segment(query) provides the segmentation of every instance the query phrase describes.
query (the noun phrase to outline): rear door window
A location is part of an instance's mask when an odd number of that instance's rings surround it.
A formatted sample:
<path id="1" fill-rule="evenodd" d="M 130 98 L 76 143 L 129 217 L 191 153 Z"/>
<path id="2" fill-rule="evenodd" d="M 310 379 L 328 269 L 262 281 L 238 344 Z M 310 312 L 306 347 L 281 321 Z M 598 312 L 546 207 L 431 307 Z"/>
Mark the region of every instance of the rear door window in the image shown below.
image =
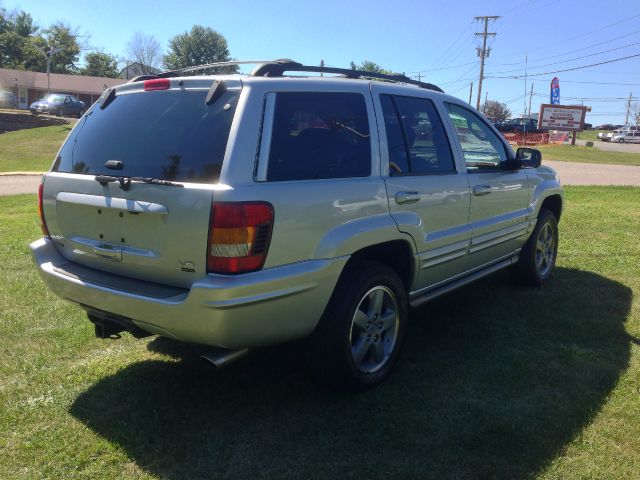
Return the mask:
<path id="1" fill-rule="evenodd" d="M 188 182 L 211 183 L 219 179 L 230 130 L 240 90 L 228 90 L 210 106 L 205 104 L 207 90 L 166 90 L 160 91 L 119 94 L 105 109 L 100 109 L 97 103 L 81 121 L 65 143 L 54 165 L 54 171 L 93 175 L 97 174 L 147 177 Z M 115 171 L 106 168 L 105 163 L 109 160 L 123 161 L 124 169 Z"/>
<path id="2" fill-rule="evenodd" d="M 380 99 L 384 117 L 389 155 L 389 167 L 391 175 L 408 174 L 449 173 L 455 172 L 454 160 L 444 128 L 443 123 L 432 101 L 427 99 L 401 96 L 381 95 Z"/>
<path id="3" fill-rule="evenodd" d="M 309 92 L 285 92 L 276 94 L 275 109 L 267 172 L 267 181 L 279 181 L 355 177 L 369 176 L 371 171 L 371 156 L 370 133 L 366 104 L 363 95 L 355 93 Z"/>

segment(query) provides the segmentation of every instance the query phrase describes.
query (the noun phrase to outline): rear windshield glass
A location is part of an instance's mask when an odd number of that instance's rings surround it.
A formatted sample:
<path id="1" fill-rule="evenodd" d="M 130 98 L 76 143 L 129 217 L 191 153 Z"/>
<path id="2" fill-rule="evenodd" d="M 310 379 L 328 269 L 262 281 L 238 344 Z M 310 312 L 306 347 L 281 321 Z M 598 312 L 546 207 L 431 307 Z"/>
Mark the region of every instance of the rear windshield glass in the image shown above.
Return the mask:
<path id="1" fill-rule="evenodd" d="M 239 91 L 227 91 L 211 105 L 205 105 L 206 91 L 183 91 L 168 90 L 123 94 L 119 94 L 103 111 L 97 103 L 81 121 L 67 140 L 54 164 L 53 171 L 93 175 L 136 176 L 190 182 L 209 183 L 218 181 Z M 105 163 L 110 160 L 119 160 L 125 165 L 121 171 L 106 168 Z"/>

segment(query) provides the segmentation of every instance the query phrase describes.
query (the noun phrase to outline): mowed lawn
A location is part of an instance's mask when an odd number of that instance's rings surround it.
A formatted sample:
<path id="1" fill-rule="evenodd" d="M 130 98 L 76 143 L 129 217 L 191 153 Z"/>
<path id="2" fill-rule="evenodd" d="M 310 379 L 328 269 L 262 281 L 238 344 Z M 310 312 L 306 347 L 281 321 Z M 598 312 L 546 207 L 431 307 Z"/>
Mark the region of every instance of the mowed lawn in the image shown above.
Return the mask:
<path id="1" fill-rule="evenodd" d="M 560 224 L 561 238 L 558 267 L 551 281 L 540 290 L 512 286 L 502 271 L 412 312 L 405 351 L 394 374 L 384 385 L 359 395 L 336 394 L 313 383 L 300 360 L 300 345 L 258 350 L 239 363 L 218 372 L 198 357 L 199 349 L 160 339 L 136 340 L 125 334 L 121 340 L 97 340 L 81 309 L 59 299 L 45 289 L 32 266 L 27 243 L 40 235 L 33 196 L 0 197 L 0 258 L 3 278 L 0 293 L 0 477 L 10 479 L 57 478 L 110 479 L 290 478 L 549 479 L 638 479 L 640 464 L 640 189 L 607 187 L 567 187 L 567 207 Z"/>
<path id="2" fill-rule="evenodd" d="M 49 169 L 57 152 L 69 133 L 76 120 L 71 120 L 71 124 L 27 129 L 0 134 L 0 172 L 14 172 L 18 171 L 33 172 L 43 172 Z"/>
<path id="3" fill-rule="evenodd" d="M 623 165 L 640 166 L 640 148 L 637 153 L 631 152 L 623 152 L 607 151 L 601 150 L 596 147 L 591 147 L 564 145 L 541 145 L 534 147 L 541 150 L 543 160 L 553 160 L 571 162 L 576 162 Z"/>

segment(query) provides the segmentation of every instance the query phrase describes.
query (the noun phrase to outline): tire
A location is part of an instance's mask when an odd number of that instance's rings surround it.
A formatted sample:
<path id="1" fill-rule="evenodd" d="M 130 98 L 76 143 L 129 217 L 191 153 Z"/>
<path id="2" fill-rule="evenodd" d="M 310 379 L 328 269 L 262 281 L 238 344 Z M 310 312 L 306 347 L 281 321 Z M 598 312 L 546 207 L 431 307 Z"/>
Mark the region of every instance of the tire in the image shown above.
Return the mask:
<path id="1" fill-rule="evenodd" d="M 308 364 L 318 380 L 340 390 L 347 391 L 361 391 L 380 383 L 389 376 L 397 360 L 403 341 L 408 315 L 408 301 L 405 287 L 397 273 L 387 266 L 372 261 L 349 266 L 338 282 L 328 305 L 305 350 Z"/>
<path id="2" fill-rule="evenodd" d="M 513 279 L 518 283 L 531 286 L 541 286 L 551 275 L 555 266 L 557 256 L 558 242 L 558 223 L 556 217 L 550 210 L 544 209 L 539 214 L 537 222 L 533 232 L 520 253 L 518 263 L 511 268 L 510 272 Z"/>
<path id="3" fill-rule="evenodd" d="M 82 117 L 84 113 L 84 109 L 80 109 L 78 112 L 77 117 L 80 118 Z"/>

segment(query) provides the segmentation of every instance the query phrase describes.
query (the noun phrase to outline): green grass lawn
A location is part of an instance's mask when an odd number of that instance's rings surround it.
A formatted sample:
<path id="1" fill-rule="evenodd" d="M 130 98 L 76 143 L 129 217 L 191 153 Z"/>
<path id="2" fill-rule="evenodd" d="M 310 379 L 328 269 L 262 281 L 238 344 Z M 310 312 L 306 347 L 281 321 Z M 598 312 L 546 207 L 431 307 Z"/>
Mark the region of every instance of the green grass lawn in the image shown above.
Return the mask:
<path id="1" fill-rule="evenodd" d="M 565 145 L 540 145 L 535 147 L 541 150 L 543 157 L 543 163 L 545 159 L 572 162 L 579 162 L 605 164 L 610 164 L 640 166 L 640 153 L 624 152 L 614 152 L 601 150 L 594 147 L 589 147 Z"/>
<path id="2" fill-rule="evenodd" d="M 119 340 L 95 340 L 91 326 L 79 308 L 57 298 L 44 287 L 31 264 L 27 243 L 40 236 L 34 196 L 0 197 L 0 259 L 3 279 L 0 305 L 0 477 L 9 479 L 60 478 L 107 479 L 134 478 L 190 479 L 203 478 L 271 478 L 570 479 L 633 479 L 640 469 L 640 189 L 621 187 L 569 187 L 562 221 L 558 267 L 549 283 L 540 289 L 513 287 L 504 271 L 441 298 L 412 313 L 405 351 L 392 378 L 377 388 L 359 395 L 336 394 L 314 384 L 301 364 L 297 345 L 261 350 L 220 372 L 198 358 L 198 349 L 161 339 L 135 340 L 126 334 Z"/>
<path id="3" fill-rule="evenodd" d="M 585 130 L 577 133 L 577 139 L 588 141 L 595 141 L 593 142 L 599 141 L 598 138 L 598 133 L 604 132 L 609 133 L 609 131 L 601 130 Z"/>
<path id="4" fill-rule="evenodd" d="M 70 131 L 75 121 L 71 119 L 71 125 L 66 125 L 43 127 L 22 130 L 0 134 L 0 172 L 30 171 L 37 172 L 43 172 L 48 170 L 53 162 L 55 155 Z"/>

